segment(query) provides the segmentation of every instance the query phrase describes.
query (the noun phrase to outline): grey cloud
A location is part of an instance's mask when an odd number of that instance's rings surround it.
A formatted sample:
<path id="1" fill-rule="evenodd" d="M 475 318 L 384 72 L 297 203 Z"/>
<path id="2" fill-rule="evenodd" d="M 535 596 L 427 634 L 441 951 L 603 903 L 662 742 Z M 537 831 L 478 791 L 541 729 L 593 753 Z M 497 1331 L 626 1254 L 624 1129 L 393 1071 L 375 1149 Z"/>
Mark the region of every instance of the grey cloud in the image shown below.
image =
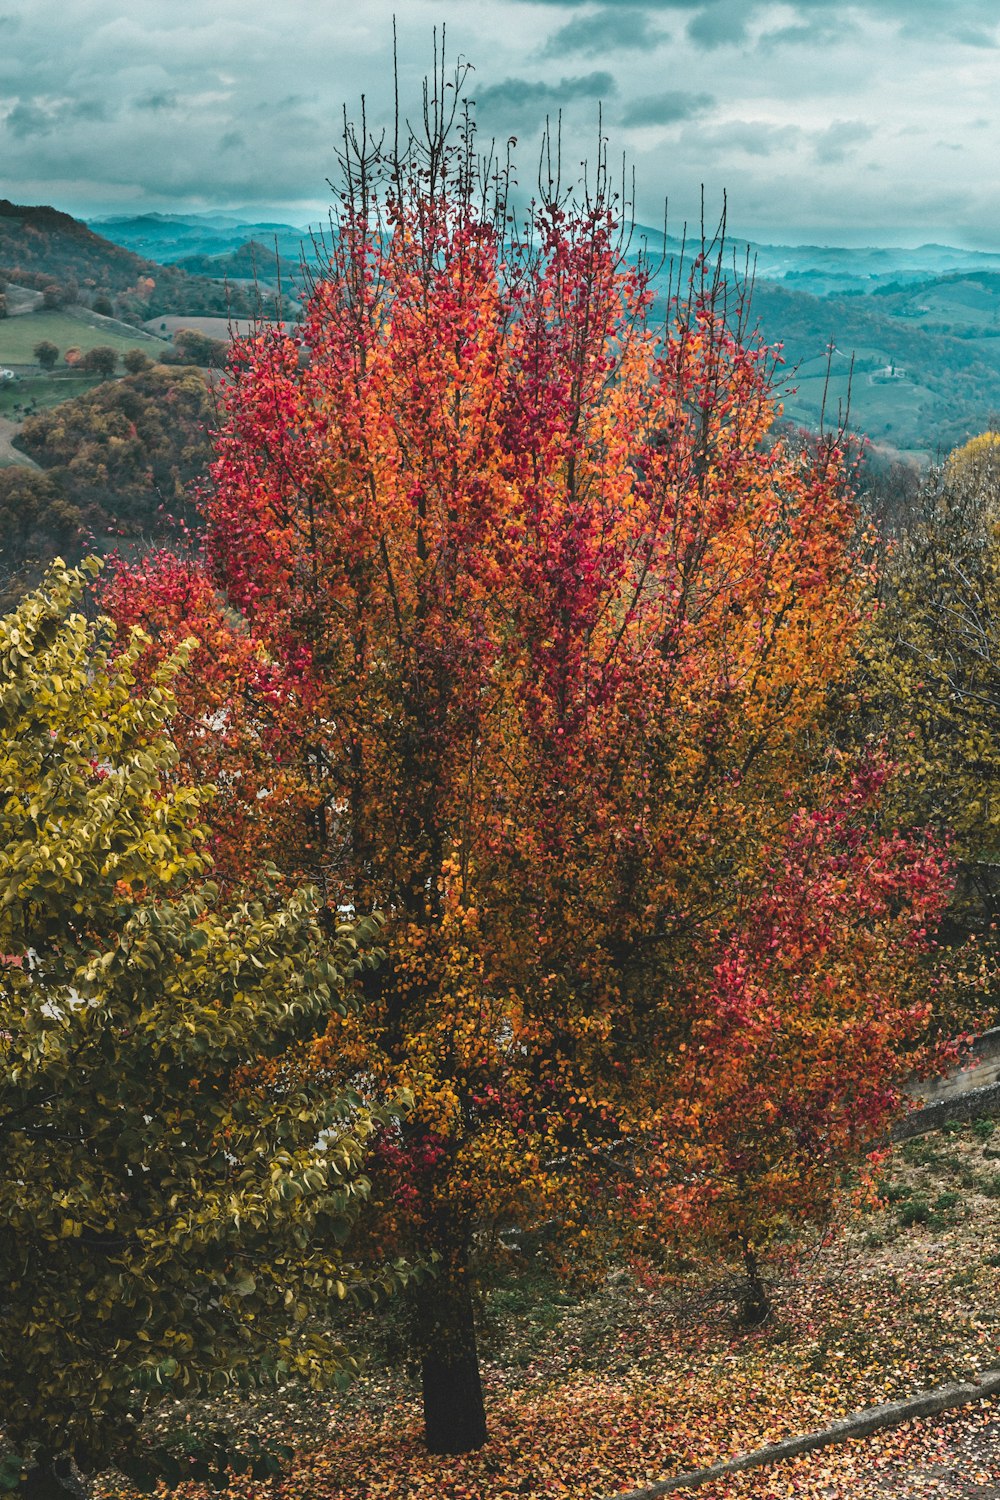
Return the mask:
<path id="1" fill-rule="evenodd" d="M 705 4 L 706 0 L 640 0 L 644 8 L 653 11 L 684 10 L 697 9 Z M 578 8 L 582 0 L 529 0 L 529 3 L 556 8 Z M 594 0 L 599 5 L 606 10 L 615 10 L 619 8 L 630 8 L 636 6 L 636 0 Z M 707 0 L 711 4 L 713 0 Z"/>
<path id="2" fill-rule="evenodd" d="M 100 123 L 108 121 L 112 116 L 110 108 L 104 101 L 93 99 L 63 100 L 41 104 L 36 101 L 19 101 L 8 113 L 5 122 L 6 127 L 16 139 L 23 140 L 46 135 L 68 123 L 80 122 L 89 123 Z"/>
<path id="3" fill-rule="evenodd" d="M 7 130 L 17 139 L 24 139 L 48 133 L 55 127 L 55 121 L 52 114 L 36 105 L 19 101 L 8 114 L 5 122 Z"/>
<path id="4" fill-rule="evenodd" d="M 161 112 L 176 109 L 179 103 L 179 95 L 175 89 L 152 91 L 135 99 L 135 107 L 143 111 Z"/>
<path id="5" fill-rule="evenodd" d="M 859 121 L 835 121 L 814 140 L 814 152 L 816 160 L 825 165 L 842 163 L 855 147 L 871 139 L 875 133 L 871 127 Z"/>
<path id="6" fill-rule="evenodd" d="M 598 71 L 579 77 L 565 77 L 555 84 L 510 77 L 501 83 L 475 92 L 476 105 L 486 116 L 493 117 L 532 114 L 536 116 L 548 109 L 557 108 L 580 99 L 607 99 L 617 94 L 617 87 L 611 72 Z"/>
<path id="7" fill-rule="evenodd" d="M 622 123 L 626 126 L 659 126 L 672 124 L 691 119 L 711 109 L 716 101 L 711 94 L 680 91 L 665 91 L 661 93 L 638 97 L 628 105 L 622 117 Z"/>
<path id="8" fill-rule="evenodd" d="M 804 46 L 815 47 L 827 44 L 842 44 L 846 41 L 857 38 L 860 30 L 857 23 L 839 15 L 834 19 L 824 21 L 818 17 L 811 22 L 799 21 L 765 33 L 758 42 L 758 49 L 763 52 L 772 52 L 783 46 Z"/>
<path id="9" fill-rule="evenodd" d="M 872 19 L 898 22 L 903 34 L 921 38 L 946 35 L 952 40 L 975 47 L 996 47 L 998 24 L 995 0 L 949 0 L 946 6 L 939 0 L 853 0 L 852 9 Z M 697 11 L 689 24 L 688 35 L 698 46 L 713 47 L 746 40 L 748 23 L 767 9 L 767 0 L 595 0 L 601 11 L 611 13 L 638 5 L 650 15 Z M 822 33 L 813 31 L 813 17 L 830 17 L 823 31 L 848 25 L 842 0 L 790 0 L 790 5 L 800 19 L 786 28 L 790 41 L 806 31 L 801 40 L 820 39 Z M 574 9 L 581 0 L 529 0 L 535 4 L 555 9 Z"/>
<path id="10" fill-rule="evenodd" d="M 665 33 L 653 24 L 648 14 L 640 9 L 615 9 L 578 16 L 564 26 L 551 37 L 544 48 L 543 55 L 557 57 L 574 52 L 589 56 L 599 55 L 608 51 L 642 48 L 652 49 L 665 39 Z"/>
<path id="11" fill-rule="evenodd" d="M 991 31 L 986 28 L 974 26 L 960 26 L 952 31 L 951 35 L 953 39 L 967 45 L 979 48 L 995 48 L 1000 44 L 996 31 Z"/>
<path id="12" fill-rule="evenodd" d="M 945 38 L 976 47 L 996 45 L 998 21 L 995 0 L 947 0 L 946 5 L 940 0 L 854 0 L 854 9 L 872 19 L 899 22 L 901 35 L 917 38 Z M 794 7 L 803 18 L 825 12 L 832 17 L 832 25 L 840 22 L 842 7 L 837 0 L 792 0 Z"/>
<path id="13" fill-rule="evenodd" d="M 744 152 L 752 156 L 768 157 L 795 145 L 801 137 L 801 131 L 795 126 L 781 126 L 753 122 L 744 127 L 739 138 L 739 145 Z"/>
<path id="14" fill-rule="evenodd" d="M 747 120 L 737 120 L 701 133 L 699 139 L 704 148 L 710 148 L 714 155 L 727 157 L 736 151 L 755 157 L 770 157 L 798 145 L 803 135 L 801 128 L 793 125 L 778 125 L 763 121 Z"/>
<path id="15" fill-rule="evenodd" d="M 994 4 L 984 7 L 970 3 L 933 7 L 916 4 L 911 8 L 902 5 L 896 0 L 896 5 L 890 8 L 898 10 L 901 36 L 922 40 L 928 38 L 945 39 L 976 47 L 996 45 L 997 16 Z"/>
<path id="16" fill-rule="evenodd" d="M 84 99 L 68 105 L 60 113 L 61 118 L 65 118 L 95 122 L 106 122 L 112 118 L 112 112 L 108 104 L 104 100 L 90 99 Z"/>
<path id="17" fill-rule="evenodd" d="M 708 48 L 737 44 L 747 40 L 747 25 L 753 14 L 753 7 L 744 0 L 722 0 L 724 2 L 702 10 L 687 26 L 688 38 L 697 45 Z"/>

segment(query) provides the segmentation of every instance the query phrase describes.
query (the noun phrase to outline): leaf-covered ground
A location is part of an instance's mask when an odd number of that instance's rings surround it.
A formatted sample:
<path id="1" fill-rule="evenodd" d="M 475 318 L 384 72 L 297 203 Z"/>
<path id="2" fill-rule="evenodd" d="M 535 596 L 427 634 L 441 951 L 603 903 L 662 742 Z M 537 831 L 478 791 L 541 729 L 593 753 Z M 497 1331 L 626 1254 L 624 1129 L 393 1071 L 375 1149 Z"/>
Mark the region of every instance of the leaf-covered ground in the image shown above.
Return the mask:
<path id="1" fill-rule="evenodd" d="M 981 1123 L 956 1132 L 916 1140 L 898 1150 L 883 1179 L 883 1208 L 861 1215 L 840 1239 L 785 1264 L 772 1286 L 779 1312 L 762 1330 L 746 1335 L 733 1326 L 736 1283 L 720 1273 L 649 1292 L 623 1274 L 583 1301 L 541 1280 L 530 1295 L 513 1288 L 495 1298 L 491 1314 L 503 1336 L 485 1369 L 492 1436 L 482 1452 L 459 1459 L 432 1458 L 421 1448 L 418 1392 L 393 1368 L 377 1371 L 336 1400 L 301 1396 L 190 1412 L 161 1412 L 157 1425 L 173 1447 L 184 1449 L 204 1422 L 269 1437 L 297 1450 L 290 1472 L 274 1487 L 234 1479 L 231 1496 L 281 1495 L 296 1500 L 545 1500 L 595 1500 L 813 1428 L 847 1412 L 976 1373 L 1000 1362 L 1000 1131 Z M 934 1492 L 953 1497 L 1000 1495 L 1000 1413 L 992 1403 L 732 1478 L 698 1492 L 708 1500 L 763 1500 L 791 1494 L 880 1500 Z M 132 1493 L 122 1482 L 105 1483 L 107 1500 Z"/>

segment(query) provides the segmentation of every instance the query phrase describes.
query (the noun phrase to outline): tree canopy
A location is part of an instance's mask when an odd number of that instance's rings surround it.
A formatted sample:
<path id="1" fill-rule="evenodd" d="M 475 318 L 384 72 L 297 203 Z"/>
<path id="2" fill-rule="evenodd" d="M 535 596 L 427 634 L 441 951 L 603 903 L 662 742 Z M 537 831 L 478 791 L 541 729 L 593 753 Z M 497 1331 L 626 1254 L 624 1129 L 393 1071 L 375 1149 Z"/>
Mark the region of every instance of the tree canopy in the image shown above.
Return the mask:
<path id="1" fill-rule="evenodd" d="M 953 917 L 962 926 L 985 932 L 996 919 L 1000 897 L 1000 436 L 988 431 L 954 451 L 943 466 L 929 475 L 913 505 L 911 519 L 890 550 L 882 587 L 883 603 L 869 657 L 872 712 L 891 749 L 906 768 L 896 787 L 894 810 L 904 825 L 928 824 L 951 834 L 961 877 Z"/>
<path id="2" fill-rule="evenodd" d="M 871 586 L 840 452 L 829 442 L 808 451 L 774 437 L 769 351 L 744 339 L 743 310 L 706 252 L 658 324 L 648 264 L 624 248 L 606 176 L 573 201 L 551 181 L 521 229 L 509 211 L 504 173 L 483 183 L 469 129 L 450 136 L 443 89 L 422 138 L 389 155 L 349 133 L 337 232 L 298 333 L 274 330 L 237 345 L 206 503 L 206 564 L 163 555 L 118 572 L 108 604 L 123 624 L 141 620 L 157 639 L 147 669 L 199 620 L 203 643 L 179 681 L 178 739 L 187 777 L 224 785 L 216 826 L 220 867 L 236 874 L 264 847 L 292 881 L 309 872 L 330 904 L 385 910 L 390 961 L 368 983 L 360 1010 L 332 1020 L 312 1059 L 331 1078 L 361 1078 L 375 1100 L 406 1086 L 415 1102 L 403 1125 L 380 1131 L 373 1155 L 373 1254 L 394 1245 L 437 1260 L 433 1294 L 412 1301 L 413 1354 L 422 1362 L 428 1443 L 443 1452 L 477 1446 L 486 1436 L 470 1290 L 504 1250 L 501 1231 L 556 1221 L 555 1253 L 578 1267 L 613 1243 L 643 1255 L 679 1238 L 741 1244 L 750 1270 L 777 1221 L 823 1215 L 844 1169 L 888 1123 L 926 1034 L 927 937 L 948 885 L 939 852 L 879 827 L 886 772 L 875 750 L 840 752 L 829 720 L 834 690 L 854 669 Z"/>
<path id="3" fill-rule="evenodd" d="M 42 470 L 18 465 L 0 469 L 0 604 L 15 603 L 26 587 L 36 586 L 45 567 L 57 554 L 75 563 L 88 552 L 153 543 L 176 537 L 193 518 L 189 489 L 204 473 L 211 451 L 208 428 L 214 423 L 213 397 L 200 373 L 191 367 L 172 369 L 154 366 L 137 350 L 139 365 L 127 376 L 25 419 L 15 442 Z"/>
<path id="4" fill-rule="evenodd" d="M 115 1458 L 128 1466 L 143 1407 L 164 1395 L 295 1376 L 320 1384 L 352 1369 L 330 1318 L 338 1301 L 379 1284 L 379 1271 L 362 1286 L 343 1249 L 367 1189 L 360 1165 L 371 1122 L 355 1096 L 289 1074 L 271 1088 L 254 1087 L 251 1070 L 307 1041 L 352 1004 L 351 981 L 375 960 L 375 921 L 331 922 L 308 887 L 280 899 L 264 882 L 224 900 L 210 880 L 204 821 L 209 792 L 178 783 L 167 725 L 175 707 L 169 684 L 188 647 L 158 669 L 143 693 L 134 689 L 141 638 L 126 639 L 114 655 L 109 621 L 88 619 L 80 606 L 86 575 L 55 565 L 40 589 L 0 622 L 0 1135 L 0 1403 L 6 1440 L 32 1469 L 32 1493 L 58 1492 L 59 1466 L 71 1458 L 87 1473 Z"/>

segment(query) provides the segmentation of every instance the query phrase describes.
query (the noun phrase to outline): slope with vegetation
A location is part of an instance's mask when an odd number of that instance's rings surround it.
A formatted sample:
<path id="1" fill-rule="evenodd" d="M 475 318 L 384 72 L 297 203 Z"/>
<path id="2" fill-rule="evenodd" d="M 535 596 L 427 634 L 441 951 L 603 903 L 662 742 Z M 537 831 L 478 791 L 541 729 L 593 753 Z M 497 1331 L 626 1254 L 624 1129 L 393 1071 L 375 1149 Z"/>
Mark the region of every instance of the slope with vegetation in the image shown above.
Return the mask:
<path id="1" fill-rule="evenodd" d="M 106 240 L 70 216 L 52 208 L 17 205 L 0 198 L 0 279 L 42 291 L 53 304 L 84 302 L 130 321 L 140 321 L 161 311 L 215 314 L 252 314 L 254 299 L 241 289 L 154 263 Z"/>
<path id="2" fill-rule="evenodd" d="M 13 602 L 56 552 L 73 561 L 96 547 L 100 551 L 141 543 L 147 546 L 172 534 L 194 517 L 188 488 L 204 473 L 211 450 L 208 433 L 215 420 L 214 398 L 198 369 L 155 366 L 99 386 L 88 393 L 38 412 L 22 422 L 15 444 L 37 467 L 0 467 L 0 587 L 6 600 Z"/>
<path id="3" fill-rule="evenodd" d="M 849 416 L 853 431 L 903 450 L 941 454 L 983 430 L 1000 407 L 1000 340 L 996 339 L 993 306 L 972 326 L 955 318 L 931 328 L 900 313 L 896 298 L 877 294 L 866 298 L 814 297 L 761 281 L 755 285 L 753 311 L 767 340 L 781 345 L 791 392 L 783 398 L 786 414 L 811 427 L 816 425 L 825 401 L 826 424 L 835 428 L 841 415 Z"/>
<path id="4" fill-rule="evenodd" d="M 908 776 L 898 784 L 894 800 L 897 818 L 949 831 L 961 875 L 959 901 L 952 909 L 959 924 L 987 935 L 1000 914 L 1000 434 L 990 430 L 957 449 L 942 468 L 933 471 L 913 500 L 883 568 L 883 607 L 869 648 L 868 711 L 896 755 L 906 760 Z"/>

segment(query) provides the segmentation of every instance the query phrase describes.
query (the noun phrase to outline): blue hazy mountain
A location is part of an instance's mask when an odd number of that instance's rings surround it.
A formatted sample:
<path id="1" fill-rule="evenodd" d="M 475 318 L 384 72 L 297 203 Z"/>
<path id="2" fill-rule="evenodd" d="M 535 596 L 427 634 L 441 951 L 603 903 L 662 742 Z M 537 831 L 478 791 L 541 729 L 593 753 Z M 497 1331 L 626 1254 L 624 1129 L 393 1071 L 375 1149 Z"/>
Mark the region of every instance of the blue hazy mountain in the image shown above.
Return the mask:
<path id="1" fill-rule="evenodd" d="M 309 226 L 295 226 L 270 218 L 245 219 L 222 213 L 187 215 L 150 213 L 145 215 L 107 217 L 89 221 L 90 226 L 104 237 L 138 254 L 165 264 L 172 264 L 189 257 L 221 257 L 235 252 L 252 240 L 267 247 L 273 258 L 276 241 L 279 255 L 298 263 L 304 246 L 308 251 L 310 240 Z"/>
<path id="2" fill-rule="evenodd" d="M 863 248 L 761 243 L 733 237 L 727 241 L 726 255 L 742 267 L 748 254 L 759 278 L 793 283 L 820 296 L 836 291 L 867 293 L 894 282 L 918 282 L 960 271 L 1000 270 L 1000 255 L 930 243 L 910 249 L 873 247 Z M 311 259 L 313 234 L 323 232 L 325 225 L 292 225 L 276 214 L 251 216 L 247 210 L 212 213 L 109 216 L 90 221 L 90 227 L 114 242 L 166 265 L 191 256 L 207 257 L 227 255 L 254 241 L 271 252 L 297 263 L 303 254 Z M 653 256 L 680 254 L 682 238 L 638 223 L 632 237 L 633 250 L 644 242 Z"/>
<path id="3" fill-rule="evenodd" d="M 722 252 L 725 263 L 743 272 L 748 268 L 757 278 L 785 283 L 820 296 L 835 293 L 865 295 L 896 283 L 911 284 L 960 273 L 1000 270 L 1000 253 L 974 251 L 932 243 L 910 248 L 872 246 L 857 248 L 807 244 L 789 245 L 758 242 L 728 235 Z M 634 225 L 629 249 L 635 254 L 641 244 L 652 258 L 677 257 L 685 243 L 688 257 L 702 247 L 691 237 L 683 239 L 641 224 Z"/>
<path id="4" fill-rule="evenodd" d="M 772 244 L 732 237 L 722 251 L 724 265 L 734 279 L 753 278 L 752 319 L 764 340 L 783 349 L 776 379 L 786 418 L 809 429 L 847 417 L 851 428 L 886 446 L 923 456 L 947 449 L 996 421 L 1000 412 L 1000 254 L 931 243 L 912 248 Z M 101 235 L 146 257 L 196 275 L 273 285 L 279 277 L 288 290 L 301 281 L 301 266 L 315 261 L 315 236 L 326 226 L 289 225 L 280 215 L 251 217 L 235 211 L 197 214 L 150 214 L 93 221 Z M 627 250 L 631 256 L 644 249 L 657 271 L 657 284 L 664 296 L 682 258 L 689 262 L 701 244 L 636 224 Z"/>

